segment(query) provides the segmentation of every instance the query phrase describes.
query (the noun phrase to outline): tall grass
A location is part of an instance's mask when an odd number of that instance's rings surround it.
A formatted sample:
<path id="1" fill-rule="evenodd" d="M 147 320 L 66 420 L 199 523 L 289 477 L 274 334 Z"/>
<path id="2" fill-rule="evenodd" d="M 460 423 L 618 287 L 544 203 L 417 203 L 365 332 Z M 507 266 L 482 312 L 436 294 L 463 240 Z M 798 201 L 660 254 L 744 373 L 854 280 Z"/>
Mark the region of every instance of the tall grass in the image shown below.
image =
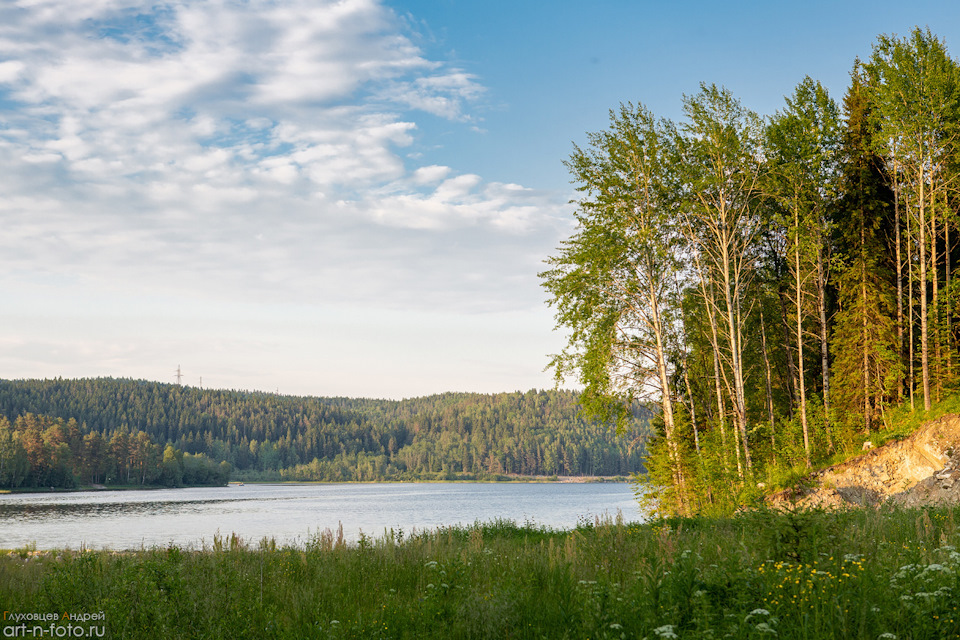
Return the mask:
<path id="1" fill-rule="evenodd" d="M 726 519 L 665 519 L 642 524 L 607 521 L 584 522 L 570 532 L 500 521 L 409 535 L 397 530 L 350 545 L 331 532 L 320 533 L 302 547 L 279 547 L 267 539 L 252 545 L 234 536 L 217 537 L 208 549 L 156 548 L 132 552 L 17 550 L 0 555 L 0 604 L 10 612 L 103 612 L 110 638 L 552 638 L 947 638 L 960 637 L 958 607 L 960 559 L 956 509 L 922 510 L 779 513 L 761 510 Z"/>

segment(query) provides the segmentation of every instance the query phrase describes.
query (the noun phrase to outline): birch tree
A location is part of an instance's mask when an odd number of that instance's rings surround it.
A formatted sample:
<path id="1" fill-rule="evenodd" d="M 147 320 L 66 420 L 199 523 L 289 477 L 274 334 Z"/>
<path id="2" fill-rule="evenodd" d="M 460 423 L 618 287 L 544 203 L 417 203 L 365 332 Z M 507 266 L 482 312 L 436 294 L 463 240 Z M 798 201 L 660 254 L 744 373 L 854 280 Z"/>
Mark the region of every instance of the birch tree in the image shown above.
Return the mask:
<path id="1" fill-rule="evenodd" d="M 670 123 L 659 121 L 641 105 L 626 104 L 610 114 L 610 129 L 589 135 L 590 146 L 576 149 L 566 164 L 582 196 L 577 202 L 577 232 L 562 244 L 557 255 L 546 260 L 553 268 L 540 275 L 556 310 L 557 328 L 569 331 L 568 347 L 551 362 L 559 382 L 572 373 L 585 388 L 580 400 L 589 414 L 606 419 L 624 417 L 635 401 L 656 401 L 660 408 L 672 485 L 664 488 L 664 497 L 673 511 L 685 513 L 684 478 L 670 383 L 673 368 L 667 357 L 676 306 L 672 293 L 677 269 L 677 236 L 671 177 L 674 135 Z"/>
<path id="2" fill-rule="evenodd" d="M 807 310 L 808 287 L 812 287 L 820 347 L 824 414 L 829 417 L 830 399 L 830 382 L 828 360 L 827 286 L 830 236 L 828 211 L 832 201 L 836 172 L 836 158 L 840 130 L 838 107 L 823 87 L 808 76 L 799 83 L 792 96 L 786 99 L 787 107 L 775 115 L 767 130 L 767 152 L 769 165 L 768 188 L 783 210 L 783 224 L 787 231 L 787 260 L 792 278 L 798 374 L 800 414 L 807 465 L 811 465 L 811 448 L 808 423 L 804 344 L 804 322 Z"/>
<path id="3" fill-rule="evenodd" d="M 942 201 L 950 184 L 948 164 L 954 152 L 960 91 L 957 63 L 947 54 L 945 45 L 928 30 L 915 28 L 909 37 L 881 36 L 865 69 L 869 74 L 874 106 L 872 113 L 880 134 L 875 137 L 877 150 L 893 168 L 893 175 L 900 178 L 904 210 L 913 229 L 917 252 L 917 282 L 920 307 L 920 350 L 922 385 L 925 411 L 931 408 L 931 396 L 928 297 L 929 269 L 936 261 L 928 258 L 930 238 L 935 234 L 931 226 L 938 202 Z"/>
<path id="4" fill-rule="evenodd" d="M 760 171 L 760 119 L 752 112 L 742 107 L 728 90 L 703 83 L 698 94 L 684 97 L 685 121 L 682 126 L 682 155 L 683 187 L 686 199 L 683 209 L 683 230 L 696 268 L 708 313 L 720 334 L 713 339 L 716 355 L 730 374 L 727 384 L 737 436 L 743 452 L 745 470 L 750 474 L 752 465 L 748 438 L 743 333 L 748 304 L 747 293 L 753 274 L 753 260 L 761 227 L 756 210 Z"/>

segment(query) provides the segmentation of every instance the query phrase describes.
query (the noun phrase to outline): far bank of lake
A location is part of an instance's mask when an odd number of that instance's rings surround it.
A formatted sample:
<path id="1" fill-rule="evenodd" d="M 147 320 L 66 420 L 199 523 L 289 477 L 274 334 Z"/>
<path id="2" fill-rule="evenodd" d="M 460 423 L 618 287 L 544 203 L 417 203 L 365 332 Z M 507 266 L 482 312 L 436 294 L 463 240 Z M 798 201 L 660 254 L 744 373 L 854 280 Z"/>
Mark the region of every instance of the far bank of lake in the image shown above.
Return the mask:
<path id="1" fill-rule="evenodd" d="M 511 482 L 489 483 L 446 482 L 440 483 L 252 484 L 199 488 L 16 494 L 0 495 L 0 548 L 14 548 L 35 544 L 37 549 L 86 548 L 133 549 L 174 544 L 199 548 L 211 544 L 214 536 L 236 534 L 251 543 L 265 537 L 275 539 L 278 544 L 299 544 L 327 529 L 336 531 L 341 522 L 346 540 L 358 541 L 361 531 L 367 536 L 379 536 L 389 529 L 408 532 L 449 525 L 491 521 L 499 518 L 556 528 L 572 528 L 580 521 L 621 514 L 628 520 L 642 519 L 630 484 L 605 482 Z"/>

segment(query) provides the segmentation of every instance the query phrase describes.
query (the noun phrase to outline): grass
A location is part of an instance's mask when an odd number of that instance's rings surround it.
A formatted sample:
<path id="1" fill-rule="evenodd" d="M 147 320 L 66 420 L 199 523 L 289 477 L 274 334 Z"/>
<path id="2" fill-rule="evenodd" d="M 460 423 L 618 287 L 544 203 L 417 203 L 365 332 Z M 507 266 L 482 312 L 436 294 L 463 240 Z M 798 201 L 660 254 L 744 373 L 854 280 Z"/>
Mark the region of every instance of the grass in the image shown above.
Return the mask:
<path id="1" fill-rule="evenodd" d="M 926 423 L 950 414 L 960 414 L 960 393 L 952 391 L 941 401 L 933 404 L 928 412 L 920 408 L 911 411 L 909 402 L 887 410 L 883 420 L 884 428 L 867 434 L 859 433 L 851 433 L 838 444 L 838 449 L 830 455 L 813 459 L 811 469 L 801 462 L 793 465 L 780 464 L 768 466 L 763 478 L 767 494 L 786 489 L 796 489 L 812 483 L 814 474 L 857 457 L 864 453 L 862 445 L 869 441 L 874 448 L 895 440 L 901 440 L 909 436 Z"/>
<path id="2" fill-rule="evenodd" d="M 587 522 L 568 532 L 503 521 L 408 535 L 398 531 L 350 545 L 329 531 L 315 536 L 303 547 L 279 547 L 267 539 L 251 545 L 236 537 L 218 538 L 206 549 L 156 548 L 131 552 L 14 550 L 0 555 L 0 603 L 7 612 L 102 614 L 108 637 L 123 638 L 695 638 L 960 638 L 958 607 L 960 560 L 957 509 L 837 512 L 752 512 L 725 519 L 667 519 L 647 523 Z"/>
<path id="3" fill-rule="evenodd" d="M 872 440 L 873 444 L 877 446 L 894 439 L 901 439 L 909 435 L 927 422 L 949 414 L 960 414 L 960 393 L 953 392 L 940 402 L 932 404 L 930 411 L 923 411 L 921 399 L 916 410 L 911 411 L 909 401 L 892 411 L 888 422 L 889 427 L 876 434 L 876 439 Z"/>

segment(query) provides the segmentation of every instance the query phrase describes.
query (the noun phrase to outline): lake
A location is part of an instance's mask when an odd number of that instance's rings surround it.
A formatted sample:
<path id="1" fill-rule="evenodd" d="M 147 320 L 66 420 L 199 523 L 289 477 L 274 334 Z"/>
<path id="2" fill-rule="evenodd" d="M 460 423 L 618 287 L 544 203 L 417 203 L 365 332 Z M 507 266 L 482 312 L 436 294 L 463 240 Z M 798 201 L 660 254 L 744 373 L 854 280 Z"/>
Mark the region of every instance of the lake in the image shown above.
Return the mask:
<path id="1" fill-rule="evenodd" d="M 361 534 L 379 538 L 389 528 L 409 532 L 442 526 L 492 521 L 499 518 L 556 528 L 573 528 L 583 519 L 623 514 L 625 521 L 642 520 L 631 485 L 624 483 L 380 483 L 372 484 L 255 484 L 160 490 L 97 491 L 51 494 L 0 494 L 0 550 L 35 544 L 37 549 L 74 548 L 134 549 L 172 544 L 196 548 L 212 544 L 214 536 L 235 533 L 251 544 L 265 537 L 274 538 L 278 544 L 301 544 L 328 528 L 335 532 L 342 522 L 345 540 L 356 542 Z"/>

